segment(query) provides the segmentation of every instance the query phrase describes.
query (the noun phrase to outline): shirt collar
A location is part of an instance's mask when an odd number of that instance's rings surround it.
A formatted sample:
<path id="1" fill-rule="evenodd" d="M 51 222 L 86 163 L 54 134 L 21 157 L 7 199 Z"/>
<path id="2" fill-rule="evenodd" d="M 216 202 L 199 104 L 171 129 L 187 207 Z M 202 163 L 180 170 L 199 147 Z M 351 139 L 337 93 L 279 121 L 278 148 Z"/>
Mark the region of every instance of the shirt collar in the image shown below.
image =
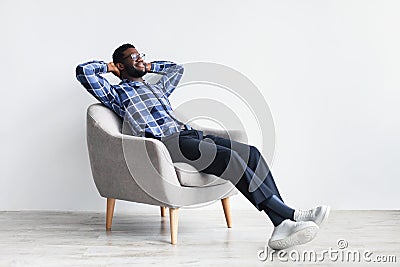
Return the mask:
<path id="1" fill-rule="evenodd" d="M 137 81 L 132 81 L 128 79 L 124 78 L 126 79 L 124 79 L 118 84 L 120 85 L 125 84 L 129 84 L 131 86 L 139 87 L 145 83 Z"/>

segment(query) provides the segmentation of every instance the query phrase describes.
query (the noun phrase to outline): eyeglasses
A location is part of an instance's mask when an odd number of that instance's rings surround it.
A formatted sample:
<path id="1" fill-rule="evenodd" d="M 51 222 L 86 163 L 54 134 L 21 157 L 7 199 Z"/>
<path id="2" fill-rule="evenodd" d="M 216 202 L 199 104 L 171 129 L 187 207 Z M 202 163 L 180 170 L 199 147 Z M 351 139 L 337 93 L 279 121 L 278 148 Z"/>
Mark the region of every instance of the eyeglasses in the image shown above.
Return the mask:
<path id="1" fill-rule="evenodd" d="M 135 61 L 139 59 L 139 58 L 143 59 L 145 58 L 145 54 L 143 53 L 137 54 L 133 53 L 125 57 L 124 58 L 124 59 L 129 57 L 130 56 L 134 62 Z"/>

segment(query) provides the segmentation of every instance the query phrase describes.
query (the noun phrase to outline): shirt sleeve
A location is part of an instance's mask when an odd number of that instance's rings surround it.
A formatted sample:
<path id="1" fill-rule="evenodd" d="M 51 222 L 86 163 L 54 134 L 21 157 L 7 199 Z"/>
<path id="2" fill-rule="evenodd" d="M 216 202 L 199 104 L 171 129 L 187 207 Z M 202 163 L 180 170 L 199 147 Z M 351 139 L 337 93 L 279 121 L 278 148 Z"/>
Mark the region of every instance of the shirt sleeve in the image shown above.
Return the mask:
<path id="1" fill-rule="evenodd" d="M 102 61 L 91 61 L 86 63 L 80 64 L 76 67 L 76 78 L 87 90 L 91 94 L 97 99 L 105 105 L 115 111 L 118 115 L 122 116 L 123 112 L 121 109 L 121 102 L 119 96 L 116 91 L 113 85 L 110 84 L 101 74 L 107 73 L 107 64 Z"/>
<path id="2" fill-rule="evenodd" d="M 169 61 L 151 61 L 151 67 L 150 72 L 161 74 L 163 75 L 156 85 L 160 87 L 165 97 L 169 97 L 170 94 L 174 91 L 182 77 L 184 70 L 183 66 L 177 64 Z"/>

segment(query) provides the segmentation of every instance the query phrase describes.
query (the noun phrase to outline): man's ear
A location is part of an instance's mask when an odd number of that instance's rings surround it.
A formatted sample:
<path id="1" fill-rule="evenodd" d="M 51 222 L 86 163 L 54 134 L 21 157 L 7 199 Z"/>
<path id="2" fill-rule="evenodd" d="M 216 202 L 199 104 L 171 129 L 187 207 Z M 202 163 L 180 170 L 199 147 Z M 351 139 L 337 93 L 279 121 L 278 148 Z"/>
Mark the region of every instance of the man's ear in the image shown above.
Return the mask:
<path id="1" fill-rule="evenodd" d="M 121 63 L 117 63 L 115 64 L 120 71 L 124 70 L 125 68 L 123 64 Z"/>

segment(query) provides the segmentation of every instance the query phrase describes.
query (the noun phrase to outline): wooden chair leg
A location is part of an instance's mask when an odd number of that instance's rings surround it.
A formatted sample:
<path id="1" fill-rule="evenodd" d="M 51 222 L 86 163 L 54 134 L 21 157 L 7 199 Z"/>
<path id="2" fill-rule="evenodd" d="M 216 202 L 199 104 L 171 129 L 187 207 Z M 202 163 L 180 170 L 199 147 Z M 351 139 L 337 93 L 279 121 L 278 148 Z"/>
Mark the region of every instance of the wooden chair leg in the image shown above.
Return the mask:
<path id="1" fill-rule="evenodd" d="M 231 228 L 232 226 L 231 214 L 229 201 L 229 197 L 222 199 L 221 200 L 224 212 L 227 225 L 228 228 Z"/>
<path id="2" fill-rule="evenodd" d="M 170 224 L 171 240 L 171 244 L 175 244 L 177 243 L 178 225 L 178 212 L 179 208 L 169 208 Z"/>
<path id="3" fill-rule="evenodd" d="M 109 231 L 111 230 L 112 221 L 114 212 L 115 203 L 115 199 L 111 198 L 107 198 L 107 202 L 106 219 L 106 230 Z"/>
<path id="4" fill-rule="evenodd" d="M 166 214 L 166 207 L 160 206 L 161 212 L 161 217 L 165 217 L 166 216 L 165 212 Z"/>

